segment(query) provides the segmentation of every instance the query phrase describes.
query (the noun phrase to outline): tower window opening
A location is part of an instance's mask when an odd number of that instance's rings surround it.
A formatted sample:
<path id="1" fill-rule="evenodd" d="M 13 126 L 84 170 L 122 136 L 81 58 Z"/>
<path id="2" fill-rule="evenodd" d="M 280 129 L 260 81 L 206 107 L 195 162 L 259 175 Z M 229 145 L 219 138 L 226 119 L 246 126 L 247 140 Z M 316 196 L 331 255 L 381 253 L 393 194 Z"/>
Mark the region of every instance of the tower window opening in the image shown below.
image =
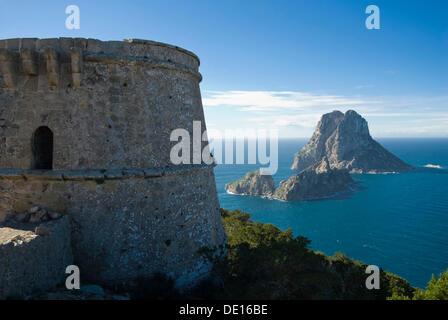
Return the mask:
<path id="1" fill-rule="evenodd" d="M 53 166 L 53 133 L 47 126 L 42 126 L 37 129 L 34 133 L 32 142 L 33 162 L 33 169 L 52 170 Z"/>

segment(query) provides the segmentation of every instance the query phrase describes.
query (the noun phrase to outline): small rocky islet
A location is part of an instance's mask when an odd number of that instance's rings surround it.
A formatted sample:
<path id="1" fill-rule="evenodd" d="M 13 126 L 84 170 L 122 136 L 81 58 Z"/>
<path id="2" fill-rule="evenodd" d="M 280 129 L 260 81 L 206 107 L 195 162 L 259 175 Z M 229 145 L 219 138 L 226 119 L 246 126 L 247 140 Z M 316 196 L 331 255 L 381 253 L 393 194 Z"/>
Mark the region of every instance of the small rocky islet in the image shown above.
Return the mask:
<path id="1" fill-rule="evenodd" d="M 293 175 L 288 179 L 280 182 L 279 186 L 274 193 L 273 198 L 286 201 L 297 201 L 318 199 L 332 196 L 345 191 L 356 182 L 351 177 L 348 170 L 344 169 L 332 169 L 329 164 L 328 160 L 325 158 L 319 162 L 311 166 L 299 173 Z"/>
<path id="2" fill-rule="evenodd" d="M 259 170 L 250 172 L 244 177 L 234 182 L 226 184 L 227 193 L 246 195 L 252 195 L 287 201 L 299 201 L 326 198 L 348 190 L 355 182 L 349 173 L 398 173 L 411 171 L 415 168 L 406 163 L 388 151 L 370 136 L 367 121 L 356 112 L 349 109 L 345 114 L 339 111 L 335 111 L 323 115 L 320 120 L 310 141 L 295 155 L 292 169 L 300 171 L 280 183 L 277 189 L 271 175 L 262 175 Z"/>
<path id="3" fill-rule="evenodd" d="M 261 174 L 259 169 L 248 173 L 242 178 L 234 182 L 226 184 L 226 189 L 228 193 L 238 194 L 245 195 L 254 195 L 267 197 L 271 197 L 275 190 L 275 184 L 273 179 L 271 175 L 267 174 Z"/>
<path id="4" fill-rule="evenodd" d="M 293 175 L 288 179 L 280 182 L 279 188 L 275 188 L 274 181 L 271 175 L 262 175 L 259 170 L 249 172 L 245 177 L 225 186 L 228 193 L 244 195 L 252 195 L 287 201 L 296 201 L 317 199 L 331 196 L 339 192 L 347 190 L 354 181 L 351 177 L 348 170 L 342 169 L 331 169 L 327 159 L 323 160 L 301 172 Z"/>

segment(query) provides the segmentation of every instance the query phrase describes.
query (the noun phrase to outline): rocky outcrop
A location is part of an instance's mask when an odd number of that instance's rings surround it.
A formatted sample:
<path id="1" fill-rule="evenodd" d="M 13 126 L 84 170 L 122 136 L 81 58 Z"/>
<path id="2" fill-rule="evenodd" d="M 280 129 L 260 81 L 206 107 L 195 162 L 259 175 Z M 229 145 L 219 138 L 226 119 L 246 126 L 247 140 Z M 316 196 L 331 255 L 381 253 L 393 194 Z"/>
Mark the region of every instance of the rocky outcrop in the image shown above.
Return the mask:
<path id="1" fill-rule="evenodd" d="M 412 170 L 412 166 L 404 162 L 388 151 L 384 148 L 370 136 L 368 125 L 366 120 L 353 110 L 349 110 L 344 114 L 339 111 L 334 111 L 323 115 L 317 126 L 311 139 L 300 151 L 295 154 L 294 162 L 292 166 L 293 170 L 302 170 L 320 161 L 325 157 L 327 158 L 331 168 L 342 169 L 347 169 L 353 173 L 391 173 L 404 172 Z"/>
<path id="2" fill-rule="evenodd" d="M 302 148 L 299 152 L 295 154 L 294 161 L 292 169 L 297 170 L 302 170 L 314 164 L 320 160 L 325 156 L 326 152 L 326 142 L 332 134 L 333 134 L 344 117 L 343 113 L 339 111 L 335 111 L 323 115 L 318 123 L 316 128 L 310 140 L 305 147 Z"/>
<path id="3" fill-rule="evenodd" d="M 331 196 L 348 189 L 353 180 L 350 176 L 349 171 L 345 169 L 332 169 L 329 164 L 328 160 L 325 158 L 319 162 L 309 167 L 303 171 L 290 177 L 289 179 L 282 181 L 273 194 L 273 198 L 288 201 L 296 201 L 317 199 Z"/>
<path id="4" fill-rule="evenodd" d="M 36 291 L 49 290 L 62 283 L 66 276 L 65 271 L 67 266 L 73 264 L 73 258 L 71 246 L 71 229 L 69 215 L 59 216 L 55 219 L 48 218 L 46 221 L 32 222 L 30 217 L 36 217 L 41 208 L 29 214 L 28 222 L 18 222 L 17 215 L 8 217 L 0 226 L 0 299 L 11 297 L 21 298 Z M 43 216 L 43 212 L 38 214 Z"/>
<path id="5" fill-rule="evenodd" d="M 15 221 L 23 223 L 27 223 L 28 222 L 32 224 L 37 224 L 51 220 L 55 220 L 61 218 L 62 216 L 60 213 L 49 210 L 45 208 L 42 208 L 38 206 L 34 206 L 24 212 L 18 213 L 12 215 Z"/>
<path id="6" fill-rule="evenodd" d="M 275 189 L 274 181 L 271 175 L 260 175 L 259 171 L 253 171 L 246 174 L 244 178 L 238 180 L 232 183 L 226 184 L 226 189 L 229 193 L 245 195 L 252 195 L 288 201 L 296 201 L 317 199 L 331 196 L 339 192 L 347 190 L 353 181 L 348 170 L 342 169 L 332 169 L 329 164 L 328 159 L 324 158 L 318 163 L 311 166 L 305 170 L 292 176 L 288 179 L 281 182 L 279 187 Z"/>
<path id="7" fill-rule="evenodd" d="M 261 175 L 259 169 L 248 173 L 242 178 L 234 182 L 226 184 L 226 188 L 227 192 L 235 194 L 250 195 L 264 196 L 269 197 L 273 194 L 275 187 L 274 181 L 271 175 Z"/>

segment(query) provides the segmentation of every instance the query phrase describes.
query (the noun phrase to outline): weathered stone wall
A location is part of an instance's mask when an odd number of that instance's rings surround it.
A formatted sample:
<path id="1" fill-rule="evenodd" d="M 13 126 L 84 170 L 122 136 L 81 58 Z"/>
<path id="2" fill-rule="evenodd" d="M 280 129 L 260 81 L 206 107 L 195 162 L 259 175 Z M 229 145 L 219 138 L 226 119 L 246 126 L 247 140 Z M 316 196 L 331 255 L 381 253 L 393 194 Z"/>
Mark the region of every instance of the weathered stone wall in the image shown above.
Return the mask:
<path id="1" fill-rule="evenodd" d="M 34 203 L 55 211 L 69 214 L 72 218 L 73 229 L 72 238 L 75 260 L 80 268 L 84 278 L 107 285 L 128 281 L 139 276 L 146 276 L 157 271 L 166 273 L 177 279 L 180 285 L 208 271 L 209 265 L 205 264 L 198 250 L 204 247 L 220 246 L 225 240 L 220 219 L 215 214 L 219 209 L 212 166 L 189 166 L 184 168 L 177 168 L 161 170 L 145 170 L 123 171 L 114 170 L 104 171 L 76 171 L 55 171 L 41 176 L 34 171 L 0 170 L 0 179 L 2 198 L 8 199 L 8 205 L 4 204 L 4 212 L 21 212 Z"/>
<path id="2" fill-rule="evenodd" d="M 90 39 L 16 39 L 0 40 L 0 168 L 32 169 L 32 155 L 31 142 L 34 131 L 41 126 L 48 126 L 54 133 L 54 169 L 150 168 L 170 165 L 170 133 L 178 127 L 192 131 L 193 120 L 200 121 L 205 126 L 199 84 L 201 76 L 198 72 L 199 59 L 191 53 L 171 46 L 142 41 L 126 42 L 116 41 L 106 42 Z M 32 61 L 35 71 L 34 75 L 25 68 L 25 61 Z M 13 79 L 9 85 L 6 80 L 9 68 Z M 24 60 L 28 49 L 34 60 Z M 52 62 L 57 70 L 52 81 Z"/>
<path id="3" fill-rule="evenodd" d="M 0 299 L 11 297 L 19 298 L 31 293 L 36 290 L 48 290 L 64 282 L 66 276 L 65 271 L 67 266 L 73 264 L 70 236 L 71 230 L 69 216 L 65 216 L 60 219 L 42 224 L 52 233 L 43 236 L 39 235 L 32 231 L 27 224 L 22 224 L 11 226 L 0 226 Z"/>
<path id="4" fill-rule="evenodd" d="M 141 276 L 150 276 L 152 272 L 164 272 L 176 278 L 178 285 L 191 283 L 210 267 L 202 261 L 197 250 L 204 246 L 212 247 L 225 244 L 225 236 L 220 217 L 213 168 L 204 164 L 174 166 L 170 161 L 170 149 L 176 142 L 169 142 L 172 130 L 183 127 L 193 135 L 193 121 L 201 121 L 203 131 L 205 127 L 199 84 L 202 76 L 198 73 L 199 59 L 193 54 L 183 49 L 168 45 L 144 40 L 114 41 L 104 42 L 92 39 L 16 39 L 0 40 L 0 221 L 9 213 L 24 211 L 32 205 L 38 205 L 70 215 L 73 222 L 73 249 L 76 262 L 87 279 L 106 285 L 130 281 Z M 32 140 L 35 129 L 45 125 L 52 130 L 54 138 L 53 171 L 33 170 Z"/>

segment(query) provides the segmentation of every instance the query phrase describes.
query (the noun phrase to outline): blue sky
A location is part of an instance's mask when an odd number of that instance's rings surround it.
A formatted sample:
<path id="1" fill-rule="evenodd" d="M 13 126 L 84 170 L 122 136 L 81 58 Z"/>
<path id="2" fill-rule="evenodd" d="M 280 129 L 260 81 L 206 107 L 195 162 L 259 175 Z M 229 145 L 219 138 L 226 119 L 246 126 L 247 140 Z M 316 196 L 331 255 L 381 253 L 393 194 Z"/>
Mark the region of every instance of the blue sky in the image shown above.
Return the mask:
<path id="1" fill-rule="evenodd" d="M 255 129 L 276 128 L 282 137 L 309 137 L 322 113 L 337 109 L 344 111 L 350 109 L 356 110 L 368 119 L 372 135 L 379 137 L 448 137 L 448 1 L 397 1 L 312 0 L 304 1 L 194 0 L 188 1 L 105 1 L 101 0 L 89 1 L 10 1 L 0 0 L 0 38 L 27 37 L 89 37 L 104 40 L 120 40 L 126 38 L 143 38 L 174 44 L 195 52 L 201 59 L 200 70 L 204 78 L 201 87 L 208 128 L 221 129 L 251 128 Z M 81 27 L 78 31 L 65 29 L 65 8 L 70 4 L 78 5 L 81 12 Z M 369 30 L 365 28 L 366 8 L 371 3 L 380 8 L 381 30 Z"/>

